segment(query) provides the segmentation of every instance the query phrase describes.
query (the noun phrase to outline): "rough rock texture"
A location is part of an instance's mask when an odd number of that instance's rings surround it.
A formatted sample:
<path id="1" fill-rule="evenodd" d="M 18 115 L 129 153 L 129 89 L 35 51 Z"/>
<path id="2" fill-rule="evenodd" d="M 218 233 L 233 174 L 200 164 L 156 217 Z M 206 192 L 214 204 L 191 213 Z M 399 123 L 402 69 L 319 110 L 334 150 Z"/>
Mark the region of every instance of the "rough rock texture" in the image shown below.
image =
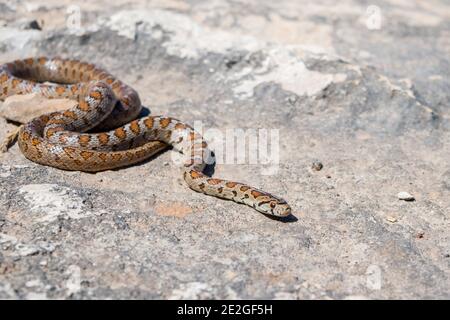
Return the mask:
<path id="1" fill-rule="evenodd" d="M 78 8 L 67 1 L 8 1 L 0 3 L 0 62 L 36 55 L 58 55 L 96 62 L 134 87 L 152 113 L 170 115 L 190 123 L 201 120 L 205 128 L 279 129 L 280 164 L 276 167 L 259 164 L 217 164 L 216 176 L 246 182 L 284 197 L 292 206 L 295 218 L 279 221 L 268 218 L 247 207 L 195 193 L 185 186 L 169 150 L 147 162 L 124 169 L 93 174 L 61 171 L 29 162 L 15 146 L 0 159 L 0 298 L 193 298 L 370 299 L 413 298 L 450 298 L 450 222 L 450 121 L 450 4 L 445 1 L 339 1 L 293 1 L 289 0 L 219 1 L 113 1 L 82 2 Z M 0 119 L 0 140 L 15 128 L 15 124 Z M 398 192 L 409 192 L 416 201 L 399 200 Z M 319 161 L 324 167 L 319 171 L 311 167 Z"/>

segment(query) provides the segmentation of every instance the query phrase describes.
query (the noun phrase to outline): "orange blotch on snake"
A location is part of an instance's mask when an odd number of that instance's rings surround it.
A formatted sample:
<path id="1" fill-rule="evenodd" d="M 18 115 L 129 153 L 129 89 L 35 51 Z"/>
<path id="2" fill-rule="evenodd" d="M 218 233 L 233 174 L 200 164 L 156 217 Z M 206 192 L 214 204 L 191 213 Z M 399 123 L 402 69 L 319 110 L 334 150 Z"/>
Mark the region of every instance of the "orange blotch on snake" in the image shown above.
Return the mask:
<path id="1" fill-rule="evenodd" d="M 44 65 L 47 61 L 48 60 L 44 57 L 40 57 L 38 60 L 38 61 L 40 65 Z"/>
<path id="2" fill-rule="evenodd" d="M 1 75 L 0 78 L 0 83 L 3 83 L 7 81 L 8 79 L 8 75 L 5 73 Z"/>
<path id="3" fill-rule="evenodd" d="M 186 125 L 182 123 L 178 123 L 175 125 L 175 129 L 177 129 L 182 130 L 186 128 Z"/>
<path id="4" fill-rule="evenodd" d="M 57 94 L 62 95 L 65 93 L 66 89 L 64 86 L 59 86 L 55 88 L 55 90 Z"/>
<path id="5" fill-rule="evenodd" d="M 250 189 L 250 187 L 246 186 L 241 186 L 240 189 L 243 193 L 244 192 Z"/>
<path id="6" fill-rule="evenodd" d="M 31 142 L 33 146 L 36 146 L 40 144 L 40 142 L 38 138 L 32 138 Z"/>
<path id="7" fill-rule="evenodd" d="M 127 136 L 125 130 L 122 128 L 116 128 L 114 132 L 115 136 L 121 140 L 124 140 L 126 137 Z"/>
<path id="8" fill-rule="evenodd" d="M 144 120 L 144 123 L 146 127 L 150 129 L 153 128 L 153 124 L 154 124 L 153 118 L 148 118 Z"/>
<path id="9" fill-rule="evenodd" d="M 79 144 L 83 147 L 89 146 L 88 145 L 91 139 L 90 135 L 84 134 L 82 135 L 80 135 L 78 139 Z"/>
<path id="10" fill-rule="evenodd" d="M 87 160 L 92 157 L 94 153 L 92 151 L 88 151 L 84 150 L 85 151 L 81 151 L 80 154 L 83 158 L 85 160 Z"/>
<path id="11" fill-rule="evenodd" d="M 48 121 L 47 124 L 59 124 L 57 125 L 65 124 L 66 122 L 65 120 L 61 119 L 52 119 Z"/>
<path id="12" fill-rule="evenodd" d="M 24 61 L 26 64 L 31 66 L 32 64 L 33 66 L 34 60 L 33 58 L 27 58 L 29 59 L 25 59 Z"/>
<path id="13" fill-rule="evenodd" d="M 66 129 L 62 126 L 56 126 L 51 129 L 54 129 L 56 131 L 63 131 Z"/>
<path id="14" fill-rule="evenodd" d="M 108 134 L 104 133 L 100 133 L 99 135 L 98 133 L 98 139 L 101 145 L 105 145 L 109 142 L 109 138 Z"/>
<path id="15" fill-rule="evenodd" d="M 264 195 L 264 194 L 258 191 L 254 190 L 253 191 L 252 189 L 251 194 L 254 198 L 257 198 Z"/>
<path id="16" fill-rule="evenodd" d="M 130 127 L 131 131 L 137 135 L 140 133 L 140 128 L 138 120 L 135 120 L 130 123 Z"/>
<path id="17" fill-rule="evenodd" d="M 102 97 L 102 93 L 98 91 L 93 91 L 88 95 L 92 98 L 96 100 L 100 100 Z"/>
<path id="18" fill-rule="evenodd" d="M 30 138 L 30 134 L 27 132 L 23 132 L 21 138 L 22 136 L 22 140 L 24 141 L 28 141 Z"/>
<path id="19" fill-rule="evenodd" d="M 204 175 L 203 174 L 197 171 L 193 170 L 192 170 L 189 172 L 192 179 L 195 179 L 200 178 Z"/>
<path id="20" fill-rule="evenodd" d="M 237 184 L 236 182 L 228 182 L 227 181 L 226 186 L 230 188 L 234 188 Z"/>
<path id="21" fill-rule="evenodd" d="M 162 128 L 166 128 L 170 123 L 171 122 L 171 118 L 164 118 L 160 120 L 160 125 Z"/>
<path id="22" fill-rule="evenodd" d="M 86 112 L 90 110 L 89 106 L 87 102 L 85 100 L 81 99 L 79 103 L 79 109 Z"/>
<path id="23" fill-rule="evenodd" d="M 21 82 L 21 80 L 17 79 L 13 79 L 12 82 L 12 87 L 15 89 Z"/>
<path id="24" fill-rule="evenodd" d="M 64 111 L 63 114 L 64 116 L 75 120 L 78 119 L 77 115 L 72 111 L 66 110 L 68 111 Z"/>
<path id="25" fill-rule="evenodd" d="M 207 180 L 208 184 L 215 185 L 216 185 L 222 182 L 222 180 L 213 178 Z"/>
<path id="26" fill-rule="evenodd" d="M 71 147 L 64 147 L 63 150 L 69 157 L 72 157 L 73 155 L 76 151 L 76 149 Z"/>
<path id="27" fill-rule="evenodd" d="M 44 123 L 48 123 L 50 119 L 51 118 L 47 115 L 43 115 L 40 117 L 40 121 Z"/>
<path id="28" fill-rule="evenodd" d="M 46 135 L 47 139 L 50 139 L 56 132 L 57 131 L 53 128 L 49 128 L 46 132 Z"/>
<path id="29" fill-rule="evenodd" d="M 114 153 L 116 154 L 112 154 L 112 156 L 113 160 L 118 161 L 120 161 L 122 159 L 122 155 L 118 153 Z"/>
<path id="30" fill-rule="evenodd" d="M 108 156 L 106 153 L 99 153 L 98 156 L 101 160 L 105 162 L 107 160 Z"/>

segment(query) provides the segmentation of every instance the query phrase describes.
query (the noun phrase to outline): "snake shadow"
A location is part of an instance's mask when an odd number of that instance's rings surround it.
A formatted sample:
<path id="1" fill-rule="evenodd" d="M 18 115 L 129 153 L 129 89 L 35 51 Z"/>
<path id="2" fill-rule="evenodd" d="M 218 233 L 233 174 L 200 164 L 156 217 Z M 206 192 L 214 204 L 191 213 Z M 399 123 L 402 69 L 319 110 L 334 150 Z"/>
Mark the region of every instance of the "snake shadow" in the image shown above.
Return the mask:
<path id="1" fill-rule="evenodd" d="M 268 215 L 263 213 L 265 216 L 272 220 L 278 221 L 284 223 L 291 223 L 298 222 L 299 219 L 294 215 L 292 213 L 288 216 L 284 217 L 279 217 Z"/>

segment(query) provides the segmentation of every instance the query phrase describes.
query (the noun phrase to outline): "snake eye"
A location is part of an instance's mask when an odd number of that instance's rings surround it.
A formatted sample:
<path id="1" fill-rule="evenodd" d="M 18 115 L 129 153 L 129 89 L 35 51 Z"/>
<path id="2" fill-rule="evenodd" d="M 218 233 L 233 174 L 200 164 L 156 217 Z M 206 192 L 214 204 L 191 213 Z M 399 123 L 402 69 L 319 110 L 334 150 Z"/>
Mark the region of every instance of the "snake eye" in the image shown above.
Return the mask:
<path id="1" fill-rule="evenodd" d="M 271 201 L 270 206 L 272 209 L 275 208 L 276 204 L 275 202 L 272 202 Z"/>

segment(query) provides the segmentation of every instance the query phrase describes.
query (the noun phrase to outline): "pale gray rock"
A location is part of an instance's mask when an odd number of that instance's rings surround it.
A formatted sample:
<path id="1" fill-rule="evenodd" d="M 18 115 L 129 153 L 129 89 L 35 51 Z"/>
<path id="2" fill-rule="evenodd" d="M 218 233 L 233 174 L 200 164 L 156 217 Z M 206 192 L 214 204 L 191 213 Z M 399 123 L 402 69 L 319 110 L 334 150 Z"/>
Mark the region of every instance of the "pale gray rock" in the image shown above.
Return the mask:
<path id="1" fill-rule="evenodd" d="M 398 196 L 397 194 L 399 200 L 409 201 L 413 201 L 415 200 L 414 196 L 409 193 L 405 191 L 402 191 L 398 193 Z"/>
<path id="2" fill-rule="evenodd" d="M 44 55 L 76 58 L 99 64 L 135 88 L 152 114 L 165 114 L 192 124 L 200 120 L 205 129 L 217 129 L 224 134 L 228 128 L 279 130 L 279 164 L 218 164 L 215 169 L 216 176 L 246 182 L 284 197 L 293 207 L 293 217 L 281 221 L 270 219 L 247 207 L 196 193 L 187 188 L 174 161 L 174 151 L 168 151 L 141 164 L 122 169 L 94 174 L 62 171 L 27 161 L 16 145 L 0 158 L 0 299 L 100 299 L 109 298 L 182 299 L 363 299 L 450 298 L 449 261 L 450 164 L 450 120 L 449 5 L 447 1 L 384 1 L 373 7 L 365 1 L 348 0 L 337 3 L 324 0 L 310 1 L 196 1 L 104 2 L 83 2 L 77 7 L 64 0 L 40 2 L 11 0 L 0 4 L 0 63 L 29 56 Z M 420 201 L 408 203 L 395 197 L 401 189 L 420 196 Z M 0 118 L 0 141 L 17 125 Z M 17 21 L 38 21 L 43 30 L 25 28 Z M 319 172 L 310 170 L 315 158 L 326 164 Z"/>

